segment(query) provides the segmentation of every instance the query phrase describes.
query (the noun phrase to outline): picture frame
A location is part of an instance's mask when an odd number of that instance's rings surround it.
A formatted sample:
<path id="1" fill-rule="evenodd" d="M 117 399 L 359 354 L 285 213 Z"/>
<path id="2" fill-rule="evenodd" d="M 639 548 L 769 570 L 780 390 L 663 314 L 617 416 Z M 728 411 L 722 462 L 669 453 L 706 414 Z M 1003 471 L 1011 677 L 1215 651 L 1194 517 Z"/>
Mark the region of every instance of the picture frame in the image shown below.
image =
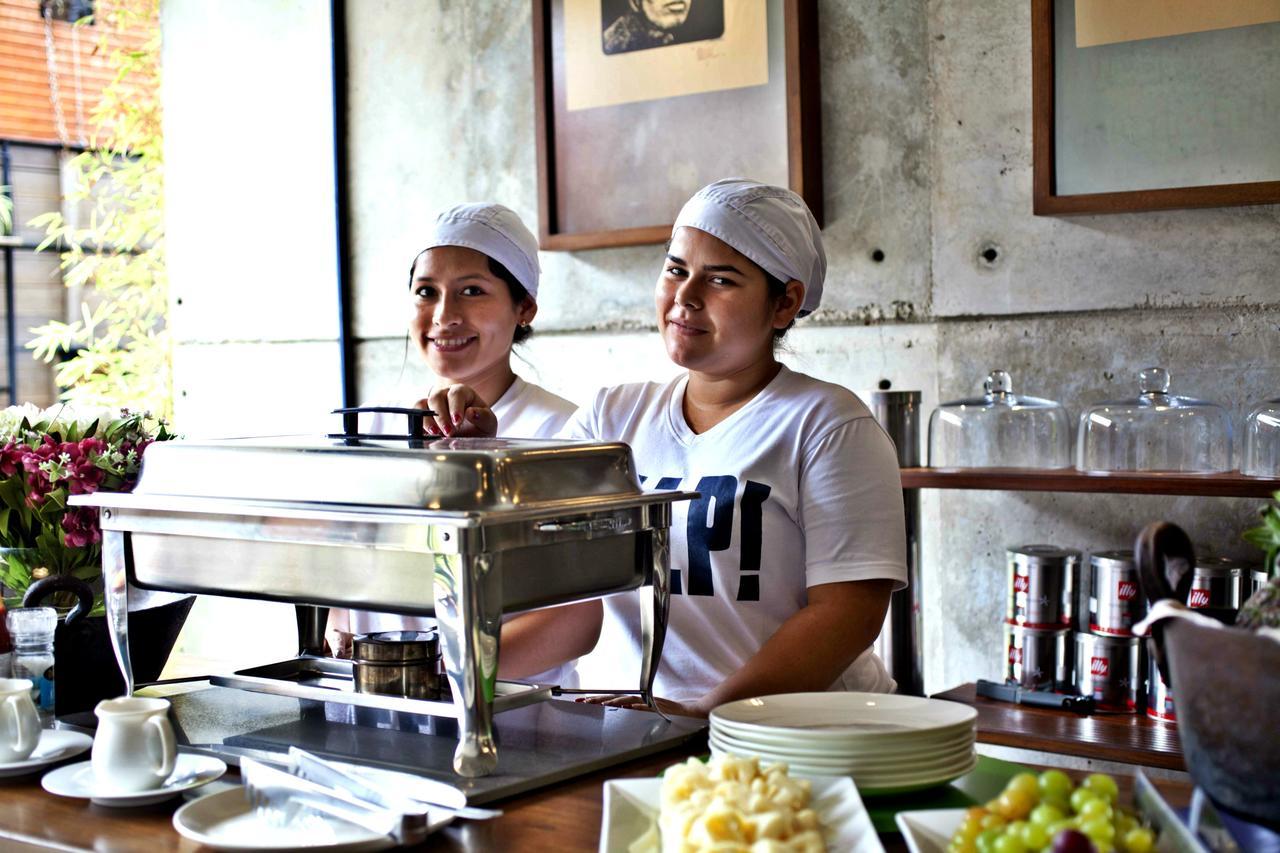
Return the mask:
<path id="1" fill-rule="evenodd" d="M 1187 165 L 1176 162 L 1177 158 L 1152 155 L 1152 163 L 1171 175 L 1186 167 L 1186 183 L 1173 177 L 1171 185 L 1082 192 L 1063 191 L 1060 129 L 1055 124 L 1058 98 L 1063 96 L 1062 86 L 1069 84 L 1059 65 L 1066 61 L 1054 54 L 1062 47 L 1056 30 L 1062 21 L 1059 4 L 1075 0 L 1031 0 L 1032 61 L 1033 211 L 1035 215 L 1072 215 L 1280 203 L 1280 172 L 1272 179 L 1217 183 L 1195 179 L 1212 170 L 1203 162 Z M 1217 31 L 1210 35 L 1218 46 L 1240 38 L 1241 29 Z M 1189 129 L 1199 117 L 1189 114 L 1179 130 Z M 1242 128 L 1242 132 L 1270 133 L 1259 125 L 1260 129 Z M 1217 165 L 1225 170 L 1230 155 L 1224 155 Z M 1248 63 L 1237 63 L 1244 73 L 1248 72 Z M 1160 39 L 1149 39 L 1144 49 Z M 1230 92 L 1218 93 L 1229 101 Z M 1270 121 L 1264 115 L 1258 121 Z"/>
<path id="2" fill-rule="evenodd" d="M 745 27 L 740 10 L 755 8 L 732 0 L 687 0 L 687 25 L 712 2 L 721 4 L 723 26 L 666 45 L 617 48 L 618 22 L 605 20 L 610 10 L 624 7 L 625 0 L 566 0 L 533 0 L 533 43 L 539 210 L 539 240 L 541 249 L 569 251 L 660 243 L 668 239 L 680 205 L 700 187 L 719 178 L 740 176 L 787 186 L 804 198 L 821 225 L 823 214 L 817 0 L 768 0 L 755 15 L 764 17 Z M 726 76 L 718 70 L 701 91 L 679 91 L 680 87 L 696 85 L 704 70 L 714 64 L 741 75 L 739 85 L 714 89 Z M 763 45 L 767 41 L 765 53 L 742 46 Z M 767 83 L 756 84 L 763 67 Z"/>

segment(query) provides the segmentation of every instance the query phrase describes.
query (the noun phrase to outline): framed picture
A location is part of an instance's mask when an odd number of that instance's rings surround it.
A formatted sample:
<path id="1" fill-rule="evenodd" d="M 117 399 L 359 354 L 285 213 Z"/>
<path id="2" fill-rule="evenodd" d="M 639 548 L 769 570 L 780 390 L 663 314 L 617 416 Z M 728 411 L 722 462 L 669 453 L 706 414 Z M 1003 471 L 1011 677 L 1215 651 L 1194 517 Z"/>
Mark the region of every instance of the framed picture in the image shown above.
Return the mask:
<path id="1" fill-rule="evenodd" d="M 1230 3 L 1205 3 L 1199 0 L 1032 0 L 1033 210 L 1038 216 L 1280 203 L 1280 17 L 1280 4 L 1273 0 L 1234 0 Z"/>
<path id="2" fill-rule="evenodd" d="M 540 245 L 545 250 L 574 250 L 664 242 L 681 205 L 700 187 L 719 178 L 739 176 L 790 187 L 804 198 L 821 224 L 822 192 L 816 0 L 533 0 L 533 10 Z"/>

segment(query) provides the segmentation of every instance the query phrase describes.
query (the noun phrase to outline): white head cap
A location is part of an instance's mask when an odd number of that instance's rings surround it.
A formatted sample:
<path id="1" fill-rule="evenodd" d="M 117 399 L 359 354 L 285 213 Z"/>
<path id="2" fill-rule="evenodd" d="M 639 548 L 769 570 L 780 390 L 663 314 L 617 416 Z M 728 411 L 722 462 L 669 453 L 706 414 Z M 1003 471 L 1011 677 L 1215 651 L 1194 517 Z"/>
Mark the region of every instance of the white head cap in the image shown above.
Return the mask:
<path id="1" fill-rule="evenodd" d="M 754 262 L 771 275 L 785 283 L 796 279 L 804 285 L 804 299 L 799 315 L 804 316 L 815 310 L 820 304 L 826 268 L 826 261 L 819 226 L 803 199 L 790 190 L 741 178 L 718 180 L 702 188 L 683 207 L 676 219 L 674 227 L 693 227 L 715 236 Z"/>
<path id="2" fill-rule="evenodd" d="M 528 292 L 536 300 L 540 274 L 537 240 L 514 211 L 500 204 L 462 204 L 444 211 L 437 218 L 424 250 L 441 246 L 457 246 L 475 250 L 502 264 Z"/>

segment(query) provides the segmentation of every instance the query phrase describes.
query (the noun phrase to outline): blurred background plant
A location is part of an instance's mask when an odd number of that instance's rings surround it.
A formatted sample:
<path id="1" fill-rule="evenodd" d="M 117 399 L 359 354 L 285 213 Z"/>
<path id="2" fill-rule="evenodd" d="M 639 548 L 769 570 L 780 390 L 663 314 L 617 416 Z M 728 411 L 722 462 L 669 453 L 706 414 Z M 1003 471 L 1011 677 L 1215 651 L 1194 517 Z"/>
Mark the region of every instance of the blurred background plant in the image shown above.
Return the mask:
<path id="1" fill-rule="evenodd" d="M 1275 492 L 1271 503 L 1267 504 L 1260 512 L 1261 522 L 1258 526 L 1246 530 L 1243 535 L 1243 539 L 1264 551 L 1264 566 L 1268 575 L 1273 578 L 1280 574 L 1280 492 Z"/>
<path id="2" fill-rule="evenodd" d="M 96 22 L 102 33 L 100 49 L 109 51 L 115 75 L 91 115 L 92 137 L 88 148 L 69 162 L 75 185 L 66 195 L 67 208 L 86 203 L 91 211 L 85 224 L 70 221 L 62 212 L 45 213 L 30 222 L 46 231 L 38 251 L 59 248 L 65 284 L 85 292 L 79 318 L 70 322 L 52 321 L 31 330 L 36 335 L 27 345 L 38 359 L 57 364 L 54 377 L 62 399 L 85 408 L 118 407 L 150 411 L 167 420 L 173 411 L 172 344 L 167 324 L 168 286 L 164 260 L 163 209 L 163 164 L 160 92 L 160 37 L 157 25 L 159 0 L 119 0 Z M 152 34 L 139 50 L 111 47 L 104 34 L 146 26 Z"/>
<path id="3" fill-rule="evenodd" d="M 10 193 L 11 189 L 7 186 L 0 186 L 0 236 L 6 236 L 10 234 L 12 229 L 12 221 L 13 203 Z"/>

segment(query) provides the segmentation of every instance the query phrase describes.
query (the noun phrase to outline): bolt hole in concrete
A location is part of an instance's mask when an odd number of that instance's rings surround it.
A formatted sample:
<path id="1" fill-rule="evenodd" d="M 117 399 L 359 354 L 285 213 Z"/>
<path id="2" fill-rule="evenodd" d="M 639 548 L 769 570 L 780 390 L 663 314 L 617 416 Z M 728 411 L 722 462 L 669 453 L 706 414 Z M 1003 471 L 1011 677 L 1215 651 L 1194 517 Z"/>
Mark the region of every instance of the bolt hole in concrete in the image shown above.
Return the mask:
<path id="1" fill-rule="evenodd" d="M 870 257 L 873 262 L 880 263 L 884 261 L 886 256 L 883 250 L 876 248 L 871 252 Z"/>
<path id="2" fill-rule="evenodd" d="M 888 379 L 881 379 L 878 383 L 878 389 L 884 391 L 891 389 L 891 381 Z"/>
<path id="3" fill-rule="evenodd" d="M 979 251 L 979 257 L 985 265 L 991 266 L 995 264 L 999 257 L 999 248 L 993 245 L 988 244 Z"/>

